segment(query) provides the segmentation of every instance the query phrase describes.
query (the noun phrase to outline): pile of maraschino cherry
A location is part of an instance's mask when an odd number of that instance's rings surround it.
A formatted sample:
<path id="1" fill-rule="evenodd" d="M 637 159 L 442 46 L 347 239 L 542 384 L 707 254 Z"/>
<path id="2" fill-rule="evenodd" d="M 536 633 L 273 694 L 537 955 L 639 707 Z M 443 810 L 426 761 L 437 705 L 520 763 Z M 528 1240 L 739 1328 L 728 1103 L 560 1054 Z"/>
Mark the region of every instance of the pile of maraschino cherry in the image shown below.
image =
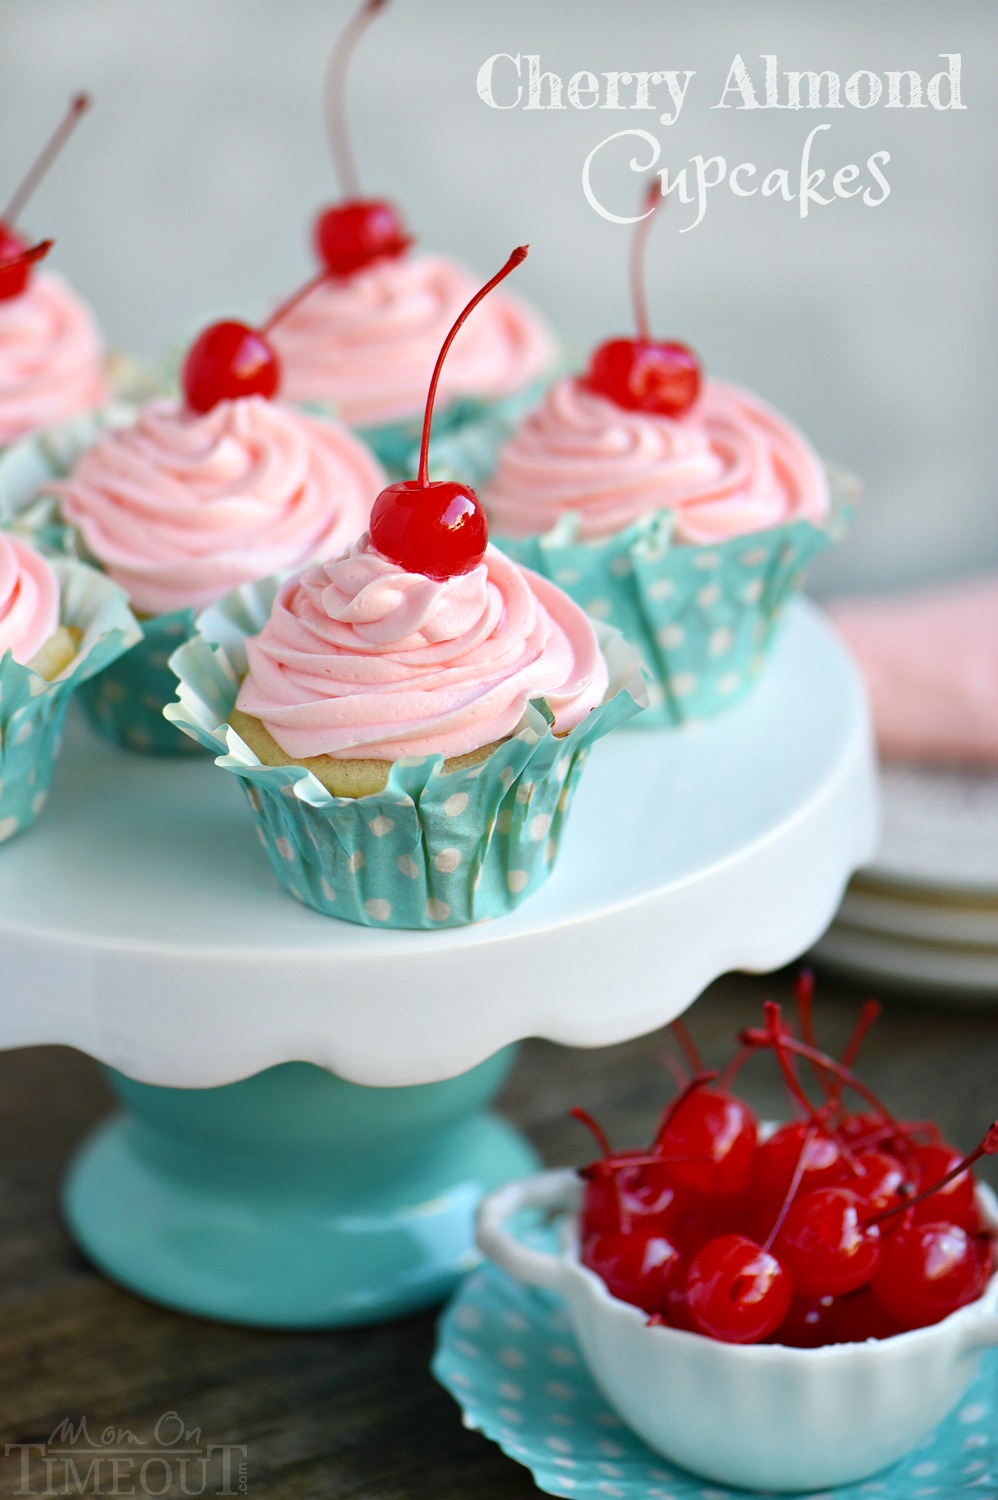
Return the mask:
<path id="1" fill-rule="evenodd" d="M 603 1155 L 582 1171 L 581 1258 L 615 1297 L 647 1312 L 652 1322 L 740 1344 L 767 1342 L 805 1348 L 883 1338 L 935 1323 L 981 1295 L 995 1267 L 996 1232 L 980 1212 L 972 1166 L 982 1156 L 998 1153 L 998 1123 L 967 1157 L 946 1143 L 932 1122 L 898 1120 L 857 1077 L 852 1066 L 878 1007 L 868 1002 L 841 1062 L 822 1052 L 815 1044 L 811 1015 L 813 980 L 805 973 L 797 984 L 798 1025 L 792 1029 L 775 1003 L 765 1004 L 763 1025 L 740 1034 L 740 1049 L 722 1075 L 704 1071 L 685 1027 L 677 1027 L 692 1073 L 666 1108 L 649 1148 L 614 1153 L 599 1126 L 583 1110 L 572 1111 L 597 1137 Z M 742 1065 L 764 1050 L 774 1055 L 797 1118 L 767 1134 L 730 1086 Z"/>

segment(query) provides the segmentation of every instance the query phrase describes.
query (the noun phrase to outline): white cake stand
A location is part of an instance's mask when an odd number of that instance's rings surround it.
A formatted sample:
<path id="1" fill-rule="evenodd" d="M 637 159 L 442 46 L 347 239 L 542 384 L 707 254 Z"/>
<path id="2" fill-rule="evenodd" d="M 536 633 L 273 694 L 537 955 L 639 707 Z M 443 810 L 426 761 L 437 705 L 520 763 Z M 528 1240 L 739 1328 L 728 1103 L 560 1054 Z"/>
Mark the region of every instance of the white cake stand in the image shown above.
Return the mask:
<path id="1" fill-rule="evenodd" d="M 0 851 L 0 1046 L 67 1043 L 110 1065 L 127 1108 L 86 1143 L 68 1179 L 67 1213 L 80 1244 L 111 1276 L 168 1305 L 235 1320 L 297 1327 L 364 1321 L 426 1304 L 470 1261 L 470 1212 L 480 1192 L 531 1163 L 525 1143 L 484 1107 L 502 1079 L 508 1046 L 533 1034 L 578 1047 L 614 1043 L 658 1027 L 682 1011 L 723 971 L 775 969 L 808 948 L 829 924 L 849 875 L 874 853 L 876 829 L 874 760 L 863 692 L 842 648 L 812 606 L 795 606 L 763 682 L 749 699 L 719 719 L 678 732 L 620 731 L 597 746 L 582 778 L 556 870 L 545 888 L 513 915 L 471 928 L 430 933 L 369 930 L 320 916 L 281 893 L 270 873 L 235 781 L 205 761 L 153 760 L 114 750 L 73 725 L 51 801 L 39 825 Z"/>

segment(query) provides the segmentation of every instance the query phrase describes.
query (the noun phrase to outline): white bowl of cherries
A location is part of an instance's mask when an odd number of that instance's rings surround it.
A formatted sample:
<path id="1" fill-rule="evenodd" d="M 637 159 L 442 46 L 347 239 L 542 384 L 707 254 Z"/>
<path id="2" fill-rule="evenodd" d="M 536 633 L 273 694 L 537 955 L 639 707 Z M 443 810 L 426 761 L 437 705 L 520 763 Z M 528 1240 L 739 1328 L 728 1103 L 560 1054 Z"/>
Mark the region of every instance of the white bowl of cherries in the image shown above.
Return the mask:
<path id="1" fill-rule="evenodd" d="M 478 1225 L 479 1248 L 509 1274 L 561 1294 L 593 1378 L 622 1419 L 659 1454 L 724 1485 L 773 1491 L 819 1490 L 864 1479 L 902 1458 L 958 1404 L 986 1347 L 998 1344 L 998 1200 L 972 1176 L 975 1160 L 998 1151 L 998 1124 L 975 1151 L 961 1159 L 930 1123 L 897 1121 L 848 1067 L 816 1049 L 810 1024 L 810 988 L 800 986 L 801 1035 L 792 1033 L 775 1005 L 766 1005 L 764 1026 L 743 1033 L 741 1051 L 723 1077 L 697 1071 L 666 1108 L 649 1149 L 614 1153 L 593 1121 L 603 1155 L 580 1172 L 553 1171 L 504 1187 L 482 1203 Z M 792 1123 L 762 1128 L 728 1085 L 742 1062 L 763 1049 L 776 1056 L 798 1116 Z M 505 1226 L 524 1209 L 562 1216 L 561 1253 L 548 1254 L 514 1237 Z M 804 1067 L 809 1073 L 812 1101 L 800 1079 Z M 858 1035 L 875 1012 L 866 1009 Z"/>

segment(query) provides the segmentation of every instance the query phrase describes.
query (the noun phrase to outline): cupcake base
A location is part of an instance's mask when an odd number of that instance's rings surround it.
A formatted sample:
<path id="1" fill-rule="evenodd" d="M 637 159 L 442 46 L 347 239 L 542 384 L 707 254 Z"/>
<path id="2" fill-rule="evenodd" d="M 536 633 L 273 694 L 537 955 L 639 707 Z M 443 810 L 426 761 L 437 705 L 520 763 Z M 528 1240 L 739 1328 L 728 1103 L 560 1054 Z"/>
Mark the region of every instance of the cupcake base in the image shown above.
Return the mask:
<path id="1" fill-rule="evenodd" d="M 295 759 L 280 747 L 260 721 L 234 708 L 229 715 L 230 725 L 263 765 L 274 767 L 289 767 L 299 765 L 312 774 L 334 796 L 353 798 L 368 796 L 384 790 L 387 785 L 392 763 L 384 760 L 370 759 L 339 759 L 326 755 Z M 444 760 L 441 770 L 445 773 L 469 769 L 484 762 L 501 742 L 497 741 L 465 755 Z"/>
<path id="2" fill-rule="evenodd" d="M 524 1138 L 485 1107 L 505 1079 L 514 1051 L 510 1048 L 457 1078 L 431 1085 L 385 1089 L 356 1086 L 307 1063 L 288 1063 L 229 1086 L 191 1090 L 160 1088 L 109 1075 L 126 1111 L 100 1126 L 76 1157 L 65 1189 L 65 1211 L 73 1234 L 87 1256 L 112 1278 L 153 1301 L 211 1319 L 257 1326 L 315 1328 L 364 1324 L 395 1318 L 441 1302 L 476 1258 L 473 1246 L 473 1215 L 479 1198 L 506 1180 L 536 1171 L 536 1157 Z"/>

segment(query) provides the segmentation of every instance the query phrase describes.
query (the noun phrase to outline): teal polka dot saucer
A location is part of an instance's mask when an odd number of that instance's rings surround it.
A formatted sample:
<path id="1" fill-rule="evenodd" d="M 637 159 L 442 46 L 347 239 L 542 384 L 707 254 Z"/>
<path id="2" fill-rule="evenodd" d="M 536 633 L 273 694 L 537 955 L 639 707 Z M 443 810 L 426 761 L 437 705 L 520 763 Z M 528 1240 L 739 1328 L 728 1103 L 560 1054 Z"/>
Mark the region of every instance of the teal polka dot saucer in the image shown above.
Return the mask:
<path id="1" fill-rule="evenodd" d="M 461 1407 L 465 1426 L 480 1431 L 531 1472 L 538 1487 L 549 1494 L 583 1500 L 736 1500 L 746 1492 L 723 1488 L 668 1465 L 626 1429 L 598 1392 L 586 1368 L 558 1296 L 517 1283 L 493 1265 L 485 1265 L 466 1280 L 441 1319 L 432 1371 Z M 903 1462 L 867 1481 L 828 1492 L 841 1500 L 951 1500 L 966 1494 L 981 1500 L 998 1500 L 998 1353 L 986 1356 L 977 1379 L 953 1414 Z"/>

